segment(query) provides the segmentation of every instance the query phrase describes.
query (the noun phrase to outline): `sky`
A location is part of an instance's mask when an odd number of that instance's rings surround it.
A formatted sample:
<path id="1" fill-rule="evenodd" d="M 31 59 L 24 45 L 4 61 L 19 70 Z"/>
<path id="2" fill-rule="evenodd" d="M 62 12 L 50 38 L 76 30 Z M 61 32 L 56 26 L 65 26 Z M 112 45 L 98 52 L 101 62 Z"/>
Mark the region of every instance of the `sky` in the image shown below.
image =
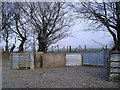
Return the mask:
<path id="1" fill-rule="evenodd" d="M 68 46 L 72 46 L 72 48 L 80 47 L 78 46 L 80 45 L 83 49 L 86 44 L 87 48 L 102 48 L 102 45 L 99 44 L 94 42 L 95 41 L 100 43 L 104 45 L 107 45 L 109 49 L 110 47 L 111 49 L 110 45 L 113 41 L 111 36 L 108 32 L 102 31 L 95 31 L 89 30 L 91 31 L 85 31 L 86 26 L 87 28 L 91 28 L 90 26 L 82 22 L 83 23 L 78 23 L 70 28 L 71 35 L 67 37 L 66 38 L 61 40 L 56 43 L 51 45 L 49 48 L 51 48 L 51 46 L 55 46 L 59 45 L 59 47 L 63 47 L 63 46 L 67 47 Z M 3 46 L 6 44 L 2 42 L 2 46 Z M 17 42 L 18 45 L 21 43 Z M 15 42 L 13 41 L 12 41 L 10 42 Z"/>
<path id="2" fill-rule="evenodd" d="M 99 44 L 94 42 L 95 41 L 100 43 L 104 45 L 108 45 L 109 48 L 111 43 L 112 44 L 113 41 L 111 35 L 106 31 L 107 32 L 103 31 L 95 31 L 89 30 L 91 31 L 85 31 L 86 28 L 90 28 L 89 29 L 92 27 L 86 24 L 87 23 L 81 22 L 83 23 L 78 23 L 70 28 L 70 32 L 73 33 L 68 37 L 62 40 L 57 42 L 58 43 L 51 45 L 54 46 L 59 45 L 60 47 L 65 46 L 69 46 L 71 45 L 73 47 L 78 47 L 80 44 L 83 48 L 85 44 L 88 48 L 100 48 L 103 46 Z"/>
<path id="3" fill-rule="evenodd" d="M 88 28 L 91 29 L 91 26 L 88 24 L 83 22 L 79 22 L 79 23 L 74 24 L 76 25 L 71 26 L 70 31 L 71 35 L 67 37 L 66 38 L 61 40 L 56 43 L 51 45 L 49 48 L 51 48 L 51 46 L 55 46 L 59 45 L 59 47 L 68 46 L 72 46 L 72 48 L 80 47 L 78 46 L 80 45 L 83 49 L 86 44 L 87 48 L 102 48 L 102 45 L 99 44 L 94 42 L 95 41 L 100 43 L 104 45 L 104 46 L 107 45 L 109 49 L 110 47 L 111 49 L 111 45 L 110 45 L 113 41 L 111 36 L 108 32 L 102 31 L 92 31 L 94 30 L 84 31 Z M 2 46 L 6 45 L 4 44 L 6 43 L 2 42 Z M 21 43 L 17 42 L 17 46 Z M 13 40 L 10 41 L 11 43 L 15 41 Z M 17 50 L 17 49 L 18 48 L 14 49 Z M 104 29 L 103 27 L 102 29 Z"/>
<path id="4" fill-rule="evenodd" d="M 81 22 L 77 23 L 75 25 L 71 26 L 70 30 L 71 34 L 70 36 L 60 41 L 59 41 L 55 44 L 54 44 L 50 46 L 55 46 L 59 45 L 61 47 L 66 46 L 70 46 L 74 47 L 74 48 L 79 46 L 80 44 L 83 48 L 85 44 L 87 47 L 88 48 L 99 48 L 103 47 L 99 44 L 94 42 L 95 41 L 100 43 L 104 45 L 108 45 L 109 48 L 110 46 L 110 45 L 113 41 L 111 36 L 108 32 L 102 31 L 91 31 L 93 30 L 89 31 L 85 31 L 86 27 L 87 28 L 91 29 L 91 25 L 90 27 L 87 23 Z M 4 44 L 6 43 L 2 42 L 2 46 L 6 45 Z M 17 46 L 18 45 L 21 43 L 17 42 Z M 13 42 L 15 41 L 10 41 Z"/>

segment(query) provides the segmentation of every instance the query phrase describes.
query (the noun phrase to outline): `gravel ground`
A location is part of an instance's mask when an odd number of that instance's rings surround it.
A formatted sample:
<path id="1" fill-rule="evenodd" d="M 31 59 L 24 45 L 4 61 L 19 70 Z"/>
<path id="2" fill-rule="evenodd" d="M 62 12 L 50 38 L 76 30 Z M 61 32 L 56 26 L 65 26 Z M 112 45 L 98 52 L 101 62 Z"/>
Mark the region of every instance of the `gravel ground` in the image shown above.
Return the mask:
<path id="1" fill-rule="evenodd" d="M 83 66 L 75 67 L 71 67 L 53 68 L 45 68 L 30 70 L 14 70 L 10 69 L 9 65 L 9 61 L 5 60 L 3 62 L 3 70 L 2 75 L 3 73 L 2 80 L 2 87 L 5 88 L 118 88 L 118 83 L 114 82 L 108 82 L 106 76 L 106 72 L 104 68 L 96 67 L 81 67 Z"/>

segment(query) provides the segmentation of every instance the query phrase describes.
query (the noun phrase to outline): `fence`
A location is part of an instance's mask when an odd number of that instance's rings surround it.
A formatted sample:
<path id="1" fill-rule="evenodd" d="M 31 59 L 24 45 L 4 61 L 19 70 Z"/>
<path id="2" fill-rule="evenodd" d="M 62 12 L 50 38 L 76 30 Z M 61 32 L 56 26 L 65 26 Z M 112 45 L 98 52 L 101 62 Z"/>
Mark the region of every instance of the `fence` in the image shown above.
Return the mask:
<path id="1" fill-rule="evenodd" d="M 108 69 L 108 78 L 109 82 L 111 80 L 119 81 L 118 80 L 120 81 L 120 51 L 112 51 L 110 52 L 109 53 L 108 67 L 107 71 Z"/>
<path id="2" fill-rule="evenodd" d="M 36 68 L 47 67 L 55 67 L 70 66 L 80 66 L 84 65 L 85 67 L 85 65 L 94 66 L 100 66 L 104 67 L 107 66 L 107 62 L 108 54 L 104 52 L 98 53 L 99 52 L 95 53 L 97 52 L 92 53 L 94 52 L 90 53 L 41 53 L 37 52 L 36 54 L 35 65 Z"/>
<path id="3" fill-rule="evenodd" d="M 62 46 L 56 45 L 58 46 L 52 46 L 49 48 L 48 49 L 47 53 L 48 52 L 54 53 L 55 51 L 55 53 L 58 52 L 80 52 L 78 53 L 83 52 L 98 52 L 107 51 L 108 50 L 108 46 L 106 44 L 105 46 L 98 49 L 94 48 L 88 48 L 87 45 L 81 46 L 80 44 L 78 47 L 66 46 Z"/>
<path id="4" fill-rule="evenodd" d="M 66 66 L 66 57 L 65 59 L 66 54 L 64 53 L 42 53 L 38 52 L 36 53 L 35 64 L 35 68 L 39 68 L 43 67 L 47 68 L 45 67 L 62 67 Z"/>
<path id="5" fill-rule="evenodd" d="M 11 59 L 11 60 L 10 64 L 12 69 L 34 69 L 34 57 L 33 53 L 11 53 L 11 57 L 10 55 Z"/>
<path id="6" fill-rule="evenodd" d="M 107 58 L 108 54 L 104 52 L 98 52 L 100 53 L 93 52 L 89 53 L 91 52 L 87 53 L 89 52 L 85 53 L 87 52 L 81 53 L 46 53 L 36 52 L 35 55 L 35 61 L 34 58 L 33 53 L 15 53 L 11 54 L 11 67 L 14 68 L 26 68 L 30 67 L 28 68 L 32 67 L 30 68 L 36 67 L 34 68 L 49 67 L 57 67 L 72 66 L 76 66 L 80 65 L 79 66 L 83 65 L 98 66 L 107 66 Z"/>
<path id="7" fill-rule="evenodd" d="M 108 54 L 105 52 L 98 52 L 100 53 L 96 52 L 98 53 L 94 52 L 96 53 L 90 52 L 88 53 L 83 53 L 83 65 L 87 65 L 96 66 L 102 66 L 106 67 L 107 66 L 107 62 Z"/>
<path id="8" fill-rule="evenodd" d="M 66 53 L 66 66 L 79 66 L 77 65 L 81 66 L 82 64 L 82 54 L 78 53 Z"/>

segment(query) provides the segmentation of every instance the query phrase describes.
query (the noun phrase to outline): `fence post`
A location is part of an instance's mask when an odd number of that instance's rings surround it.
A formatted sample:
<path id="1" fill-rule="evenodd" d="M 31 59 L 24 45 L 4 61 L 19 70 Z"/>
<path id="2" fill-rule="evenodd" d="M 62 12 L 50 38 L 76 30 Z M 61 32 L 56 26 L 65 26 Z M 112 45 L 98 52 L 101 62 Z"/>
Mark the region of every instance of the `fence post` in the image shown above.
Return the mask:
<path id="1" fill-rule="evenodd" d="M 106 63 L 107 57 L 106 56 L 106 52 L 103 53 L 104 59 L 104 63 L 103 61 L 104 65 L 104 68 L 106 68 Z"/>
<path id="2" fill-rule="evenodd" d="M 86 53 L 86 44 L 84 48 L 84 49 Z"/>
<path id="3" fill-rule="evenodd" d="M 81 51 L 82 52 L 83 51 L 81 45 L 79 45 L 79 53 Z"/>
<path id="4" fill-rule="evenodd" d="M 53 45 L 52 47 L 52 54 L 53 52 Z"/>
<path id="5" fill-rule="evenodd" d="M 106 46 L 106 52 L 108 49 L 106 44 Z"/>
<path id="6" fill-rule="evenodd" d="M 83 59 L 83 53 L 81 53 L 81 56 L 82 66 L 84 66 Z"/>
<path id="7" fill-rule="evenodd" d="M 67 47 L 67 53 L 68 51 L 68 45 Z"/>
<path id="8" fill-rule="evenodd" d="M 14 52 L 10 53 L 10 67 L 12 70 L 13 64 L 13 53 Z"/>
<path id="9" fill-rule="evenodd" d="M 61 52 L 65 52 L 65 46 L 63 46 L 63 51 Z"/>
<path id="10" fill-rule="evenodd" d="M 79 46 L 79 54 L 80 52 L 80 44 Z"/>
<path id="11" fill-rule="evenodd" d="M 58 51 L 59 53 L 59 45 L 57 45 Z"/>
<path id="12" fill-rule="evenodd" d="M 107 62 L 108 64 L 107 68 L 108 67 L 107 69 L 108 81 L 110 81 L 110 63 L 111 57 L 111 53 L 109 51 L 109 57 Z"/>
<path id="13" fill-rule="evenodd" d="M 71 53 L 71 46 L 69 46 L 69 49 Z"/>
<path id="14" fill-rule="evenodd" d="M 43 67 L 43 61 L 42 54 L 40 54 L 40 67 Z"/>

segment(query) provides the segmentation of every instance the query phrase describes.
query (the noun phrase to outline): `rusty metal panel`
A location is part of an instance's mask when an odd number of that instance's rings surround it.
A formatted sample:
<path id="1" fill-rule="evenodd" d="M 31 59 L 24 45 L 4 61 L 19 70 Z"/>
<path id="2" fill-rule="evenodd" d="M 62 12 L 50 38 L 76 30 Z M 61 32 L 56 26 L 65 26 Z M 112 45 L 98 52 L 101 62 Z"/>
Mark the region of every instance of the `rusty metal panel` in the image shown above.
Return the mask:
<path id="1" fill-rule="evenodd" d="M 63 53 L 45 53 L 41 55 L 43 56 L 42 57 L 43 67 L 64 67 L 66 65 L 66 61 L 65 54 Z"/>

